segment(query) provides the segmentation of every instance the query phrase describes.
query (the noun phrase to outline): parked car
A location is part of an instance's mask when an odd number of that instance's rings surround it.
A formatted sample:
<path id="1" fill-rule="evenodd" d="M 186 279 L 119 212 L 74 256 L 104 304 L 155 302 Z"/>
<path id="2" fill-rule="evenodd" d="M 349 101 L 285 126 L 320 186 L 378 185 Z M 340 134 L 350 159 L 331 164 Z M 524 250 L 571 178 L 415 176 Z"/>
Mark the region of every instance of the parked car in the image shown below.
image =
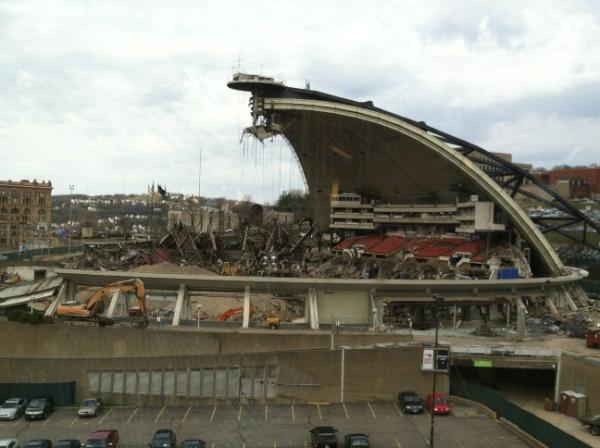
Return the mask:
<path id="1" fill-rule="evenodd" d="M 96 398 L 88 398 L 83 400 L 78 411 L 78 417 L 96 417 L 100 412 L 102 408 L 101 402 Z"/>
<path id="2" fill-rule="evenodd" d="M 79 440 L 73 439 L 62 439 L 64 440 L 59 440 L 54 446 L 54 448 L 81 448 L 81 443 Z"/>
<path id="3" fill-rule="evenodd" d="M 450 414 L 450 406 L 448 400 L 448 396 L 443 393 L 438 393 L 434 394 L 428 394 L 426 401 L 426 406 L 429 411 L 437 415 L 445 415 Z"/>
<path id="4" fill-rule="evenodd" d="M 409 413 L 416 414 L 424 412 L 425 406 L 423 400 L 414 392 L 410 391 L 406 391 L 398 393 L 397 402 L 398 406 L 405 414 Z"/>
<path id="5" fill-rule="evenodd" d="M 590 431 L 592 435 L 596 436 L 600 435 L 600 414 L 599 414 L 589 417 L 580 417 L 579 419 L 581 423 L 589 427 L 589 431 Z"/>
<path id="6" fill-rule="evenodd" d="M 173 430 L 167 429 L 160 429 L 155 432 L 153 437 L 149 445 L 150 448 L 176 448 L 176 436 Z"/>
<path id="7" fill-rule="evenodd" d="M 370 448 L 369 435 L 362 433 L 354 433 L 345 435 L 344 440 L 344 448 Z"/>
<path id="8" fill-rule="evenodd" d="M 336 435 L 337 429 L 330 426 L 320 426 L 312 428 L 310 432 L 311 436 L 311 448 L 339 448 L 338 440 Z"/>
<path id="9" fill-rule="evenodd" d="M 119 434 L 118 430 L 110 429 L 103 429 L 92 432 L 84 445 L 85 448 L 119 448 Z"/>
<path id="10" fill-rule="evenodd" d="M 206 448 L 206 442 L 202 440 L 198 439 L 190 439 L 183 441 L 181 445 L 181 448 Z"/>
<path id="11" fill-rule="evenodd" d="M 29 404 L 26 409 L 24 414 L 26 419 L 30 420 L 39 419 L 46 419 L 48 415 L 54 411 L 54 402 L 51 396 L 43 397 L 34 398 Z"/>
<path id="12" fill-rule="evenodd" d="M 0 439 L 0 448 L 17 448 L 19 447 L 17 439 L 12 439 L 8 438 L 10 439 Z"/>
<path id="13" fill-rule="evenodd" d="M 35 439 L 37 440 L 32 440 L 28 442 L 25 446 L 25 448 L 52 448 L 52 444 L 51 440 L 45 439 Z"/>
<path id="14" fill-rule="evenodd" d="M 27 400 L 24 398 L 11 398 L 6 400 L 0 409 L 0 420 L 14 420 L 20 417 L 24 413 L 27 406 Z"/>

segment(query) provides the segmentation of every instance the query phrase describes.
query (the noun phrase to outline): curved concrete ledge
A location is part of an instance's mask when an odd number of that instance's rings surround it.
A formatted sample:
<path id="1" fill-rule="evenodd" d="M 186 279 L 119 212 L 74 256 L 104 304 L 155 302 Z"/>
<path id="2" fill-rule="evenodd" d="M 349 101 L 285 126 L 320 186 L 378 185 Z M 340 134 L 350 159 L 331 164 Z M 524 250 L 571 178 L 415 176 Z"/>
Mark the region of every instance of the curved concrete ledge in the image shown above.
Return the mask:
<path id="1" fill-rule="evenodd" d="M 200 275 L 158 274 L 131 272 L 56 269 L 57 275 L 78 285 L 101 286 L 113 282 L 135 277 L 141 279 L 148 288 L 177 290 L 182 283 L 191 290 L 232 291 L 239 292 L 249 287 L 255 292 L 307 291 L 310 287 L 319 290 L 352 291 L 368 291 L 373 290 L 391 292 L 421 292 L 429 295 L 437 291 L 466 291 L 471 292 L 475 289 L 480 293 L 486 291 L 497 293 L 508 292 L 541 290 L 554 287 L 561 287 L 576 283 L 585 277 L 586 271 L 568 268 L 568 274 L 555 277 L 545 277 L 525 279 L 499 280 L 418 280 L 338 279 L 240 276 L 239 277 Z"/>

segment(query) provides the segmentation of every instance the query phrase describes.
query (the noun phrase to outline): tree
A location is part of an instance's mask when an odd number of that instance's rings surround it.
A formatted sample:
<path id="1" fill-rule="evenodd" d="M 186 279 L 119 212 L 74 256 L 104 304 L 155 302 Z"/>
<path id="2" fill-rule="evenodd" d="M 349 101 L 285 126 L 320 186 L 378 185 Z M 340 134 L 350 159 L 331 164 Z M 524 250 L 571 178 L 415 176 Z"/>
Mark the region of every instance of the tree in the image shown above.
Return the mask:
<path id="1" fill-rule="evenodd" d="M 296 218 L 300 219 L 311 216 L 313 211 L 310 193 L 298 190 L 293 190 L 282 192 L 275 204 L 274 209 L 280 212 L 295 212 Z"/>

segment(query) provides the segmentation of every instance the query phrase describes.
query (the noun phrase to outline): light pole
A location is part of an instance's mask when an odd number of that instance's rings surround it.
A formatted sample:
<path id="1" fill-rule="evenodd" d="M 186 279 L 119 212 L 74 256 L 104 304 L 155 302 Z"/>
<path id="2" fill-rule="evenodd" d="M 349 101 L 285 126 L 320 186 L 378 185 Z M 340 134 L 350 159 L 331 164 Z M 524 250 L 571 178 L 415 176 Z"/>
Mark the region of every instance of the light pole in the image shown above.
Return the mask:
<path id="1" fill-rule="evenodd" d="M 431 414 L 430 431 L 430 447 L 434 448 L 434 418 L 435 414 L 436 392 L 437 359 L 438 339 L 439 317 L 439 306 L 444 299 L 445 298 L 439 295 L 434 295 L 433 298 L 435 301 L 434 307 L 435 315 L 435 335 L 433 357 L 432 393 Z"/>
<path id="2" fill-rule="evenodd" d="M 72 197 L 74 189 L 74 184 L 69 184 L 68 188 L 70 192 L 69 205 L 69 229 L 68 250 L 68 254 L 71 254 L 71 249 L 72 219 Z"/>

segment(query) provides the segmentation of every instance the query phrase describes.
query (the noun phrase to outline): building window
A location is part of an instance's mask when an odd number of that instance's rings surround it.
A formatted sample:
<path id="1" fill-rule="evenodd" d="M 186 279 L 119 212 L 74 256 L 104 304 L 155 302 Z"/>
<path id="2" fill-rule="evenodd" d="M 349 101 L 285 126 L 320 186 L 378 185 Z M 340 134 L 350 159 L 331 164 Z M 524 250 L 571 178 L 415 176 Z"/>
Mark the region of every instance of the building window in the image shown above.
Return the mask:
<path id="1" fill-rule="evenodd" d="M 40 209 L 38 213 L 39 221 L 42 222 L 46 222 L 46 210 L 44 209 Z"/>
<path id="2" fill-rule="evenodd" d="M 31 213 L 29 208 L 25 208 L 23 211 L 23 221 L 28 223 L 30 221 L 31 217 Z"/>
<path id="3" fill-rule="evenodd" d="M 0 207 L 0 221 L 6 221 L 8 218 L 8 211 L 6 208 L 2 207 L 1 209 Z"/>
<path id="4" fill-rule="evenodd" d="M 18 221 L 19 217 L 19 209 L 15 207 L 11 211 L 11 221 Z"/>

